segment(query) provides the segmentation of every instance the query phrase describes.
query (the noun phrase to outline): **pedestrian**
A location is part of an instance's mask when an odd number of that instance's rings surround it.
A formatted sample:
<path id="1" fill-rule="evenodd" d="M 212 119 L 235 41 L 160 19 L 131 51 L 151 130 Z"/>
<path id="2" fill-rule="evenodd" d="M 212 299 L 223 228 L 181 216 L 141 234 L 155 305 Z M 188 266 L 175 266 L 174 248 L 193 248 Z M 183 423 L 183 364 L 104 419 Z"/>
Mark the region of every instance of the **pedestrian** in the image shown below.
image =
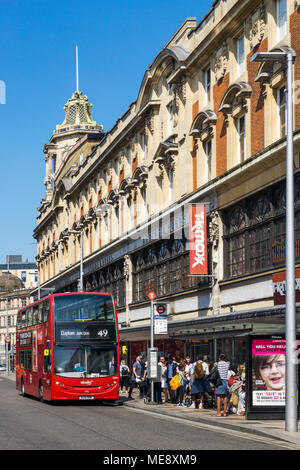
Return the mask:
<path id="1" fill-rule="evenodd" d="M 238 371 L 238 377 L 237 382 L 238 380 L 238 385 L 236 388 L 236 390 L 238 394 L 238 402 L 237 415 L 245 415 L 245 388 L 246 384 L 245 383 L 246 379 L 246 375 L 245 366 L 242 364 L 240 364 L 237 369 Z"/>
<path id="2" fill-rule="evenodd" d="M 207 377 L 209 370 L 208 365 L 203 359 L 207 357 L 198 355 L 197 354 L 196 361 L 193 365 L 193 381 L 191 387 L 191 392 L 192 398 L 195 403 L 195 409 L 202 409 L 204 400 L 205 393 L 211 393 L 212 391 L 209 383 Z"/>
<path id="3" fill-rule="evenodd" d="M 158 362 L 157 369 L 157 377 L 154 379 L 152 379 L 154 383 L 154 394 L 153 401 L 157 403 L 158 404 L 162 404 L 162 390 L 161 386 L 162 374 L 162 366 L 161 362 Z"/>
<path id="4" fill-rule="evenodd" d="M 120 366 L 120 392 L 123 393 L 123 388 L 124 386 L 127 392 L 129 387 L 129 382 L 130 370 L 128 366 L 125 361 L 126 360 L 122 360 Z"/>
<path id="5" fill-rule="evenodd" d="M 184 394 L 187 378 L 184 365 L 183 363 L 178 366 L 179 370 L 178 374 L 179 376 L 180 386 L 177 390 L 177 396 L 179 401 L 176 405 L 181 407 L 185 406 L 183 403 Z"/>
<path id="6" fill-rule="evenodd" d="M 188 395 L 190 394 L 191 382 L 191 376 L 193 369 L 193 364 L 192 364 L 190 356 L 186 356 L 185 363 L 185 370 L 187 379 L 186 384 L 185 394 Z"/>
<path id="7" fill-rule="evenodd" d="M 144 355 L 142 352 L 140 355 L 142 371 L 142 383 L 143 393 L 144 397 L 149 396 L 149 392 L 148 394 L 150 388 L 149 385 L 148 372 L 147 365 L 147 361 L 144 357 Z"/>
<path id="8" fill-rule="evenodd" d="M 133 373 L 132 373 L 129 368 L 128 386 L 128 399 L 132 400 L 132 392 L 135 385 L 135 381 L 133 379 Z"/>
<path id="9" fill-rule="evenodd" d="M 160 361 L 161 366 L 162 370 L 161 383 L 161 388 L 162 392 L 164 395 L 164 403 L 167 403 L 168 401 L 168 392 L 167 373 L 167 368 L 166 361 L 164 356 L 161 356 Z"/>
<path id="10" fill-rule="evenodd" d="M 176 390 L 172 390 L 170 386 L 170 381 L 178 372 L 177 367 L 177 363 L 173 361 L 172 357 L 169 357 L 167 364 L 167 380 L 168 388 L 170 396 L 171 403 L 175 404 L 176 402 Z"/>
<path id="11" fill-rule="evenodd" d="M 225 354 L 221 353 L 219 356 L 219 360 L 214 365 L 214 369 L 217 368 L 221 380 L 221 384 L 215 386 L 215 392 L 217 403 L 217 412 L 216 416 L 218 417 L 223 416 L 227 416 L 228 394 L 228 385 L 227 383 L 228 371 L 230 367 L 230 362 L 226 360 Z M 221 401 L 223 401 L 223 412 L 221 412 Z"/>
<path id="12" fill-rule="evenodd" d="M 142 364 L 141 363 L 142 361 L 140 356 L 137 356 L 135 363 L 133 365 L 133 373 L 132 378 L 133 380 L 137 385 L 139 389 L 139 394 L 140 392 L 139 399 L 143 399 L 145 395 L 146 397 L 144 384 L 145 378 L 145 369 L 142 368 Z"/>

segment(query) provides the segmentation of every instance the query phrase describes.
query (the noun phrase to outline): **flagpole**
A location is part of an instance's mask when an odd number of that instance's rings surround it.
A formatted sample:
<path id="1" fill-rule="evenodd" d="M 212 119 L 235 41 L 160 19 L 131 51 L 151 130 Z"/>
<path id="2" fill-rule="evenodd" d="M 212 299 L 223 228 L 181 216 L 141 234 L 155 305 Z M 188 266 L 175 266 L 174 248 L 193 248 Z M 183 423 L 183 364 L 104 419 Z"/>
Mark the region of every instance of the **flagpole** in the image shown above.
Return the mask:
<path id="1" fill-rule="evenodd" d="M 78 67 L 78 47 L 76 44 L 76 89 L 78 93 L 79 91 L 79 84 Z"/>

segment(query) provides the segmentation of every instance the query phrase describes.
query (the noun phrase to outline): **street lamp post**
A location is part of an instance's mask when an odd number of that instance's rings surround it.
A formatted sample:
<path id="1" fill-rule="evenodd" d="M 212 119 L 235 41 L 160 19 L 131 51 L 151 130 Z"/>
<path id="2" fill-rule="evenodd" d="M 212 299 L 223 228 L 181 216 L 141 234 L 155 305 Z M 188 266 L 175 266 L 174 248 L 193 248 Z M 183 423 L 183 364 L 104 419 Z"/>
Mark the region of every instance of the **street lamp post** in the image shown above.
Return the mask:
<path id="1" fill-rule="evenodd" d="M 9 300 L 7 297 L 6 302 L 6 333 L 5 348 L 6 366 L 6 375 L 9 375 L 9 358 L 8 341 L 9 334 L 8 323 L 8 304 Z"/>
<path id="2" fill-rule="evenodd" d="M 295 57 L 295 52 L 290 48 L 286 48 L 286 51 L 263 52 L 256 53 L 252 56 L 251 61 L 266 62 L 285 62 L 287 67 L 286 98 L 286 168 L 286 322 L 285 324 L 286 332 L 286 406 L 285 413 L 286 431 L 293 432 L 297 432 L 298 428 L 297 409 L 298 395 L 297 384 L 297 363 L 295 354 L 296 344 L 296 320 L 295 297 L 295 271 L 294 218 L 294 168 L 293 145 L 293 64 Z"/>
<path id="3" fill-rule="evenodd" d="M 80 292 L 83 292 L 83 231 L 79 230 L 70 230 L 69 229 L 68 234 L 73 234 L 80 235 Z"/>

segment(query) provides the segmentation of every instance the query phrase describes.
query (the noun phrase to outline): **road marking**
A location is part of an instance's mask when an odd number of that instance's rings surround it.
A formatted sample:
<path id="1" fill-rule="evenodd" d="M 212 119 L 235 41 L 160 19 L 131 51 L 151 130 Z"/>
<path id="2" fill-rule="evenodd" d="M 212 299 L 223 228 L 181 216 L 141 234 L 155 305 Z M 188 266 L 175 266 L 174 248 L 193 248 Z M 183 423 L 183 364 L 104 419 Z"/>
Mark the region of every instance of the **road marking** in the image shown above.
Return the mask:
<path id="1" fill-rule="evenodd" d="M 188 421 L 182 418 L 175 417 L 167 415 L 161 415 L 155 412 L 144 410 L 136 409 L 138 408 L 129 407 L 135 412 L 143 414 L 147 414 L 160 419 L 171 420 L 188 426 L 207 430 L 219 433 L 238 437 L 243 439 L 250 440 L 291 450 L 299 450 L 300 446 L 296 444 L 280 442 L 279 444 L 277 440 L 270 438 L 265 438 L 262 436 L 254 436 L 250 435 L 245 432 L 240 432 L 235 430 L 229 429 L 220 429 L 220 427 L 204 423 L 197 423 Z"/>

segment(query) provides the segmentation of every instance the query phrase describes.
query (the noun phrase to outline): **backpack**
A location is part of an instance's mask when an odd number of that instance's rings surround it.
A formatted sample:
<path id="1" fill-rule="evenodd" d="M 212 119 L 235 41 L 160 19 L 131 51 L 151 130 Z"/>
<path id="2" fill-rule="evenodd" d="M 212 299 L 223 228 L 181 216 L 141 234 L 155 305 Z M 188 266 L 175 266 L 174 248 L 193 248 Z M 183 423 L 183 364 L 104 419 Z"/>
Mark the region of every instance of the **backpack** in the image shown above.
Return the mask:
<path id="1" fill-rule="evenodd" d="M 204 370 L 203 367 L 202 362 L 203 361 L 199 362 L 200 361 L 196 362 L 194 372 L 194 378 L 200 380 L 198 379 L 202 379 L 206 375 Z"/>
<path id="2" fill-rule="evenodd" d="M 129 375 L 129 371 L 127 367 L 128 366 L 122 366 L 121 371 L 121 376 L 124 377 Z"/>
<path id="3" fill-rule="evenodd" d="M 179 378 L 179 374 L 177 374 L 170 380 L 169 384 L 171 389 L 174 390 L 175 390 L 181 386 L 181 384 Z"/>

